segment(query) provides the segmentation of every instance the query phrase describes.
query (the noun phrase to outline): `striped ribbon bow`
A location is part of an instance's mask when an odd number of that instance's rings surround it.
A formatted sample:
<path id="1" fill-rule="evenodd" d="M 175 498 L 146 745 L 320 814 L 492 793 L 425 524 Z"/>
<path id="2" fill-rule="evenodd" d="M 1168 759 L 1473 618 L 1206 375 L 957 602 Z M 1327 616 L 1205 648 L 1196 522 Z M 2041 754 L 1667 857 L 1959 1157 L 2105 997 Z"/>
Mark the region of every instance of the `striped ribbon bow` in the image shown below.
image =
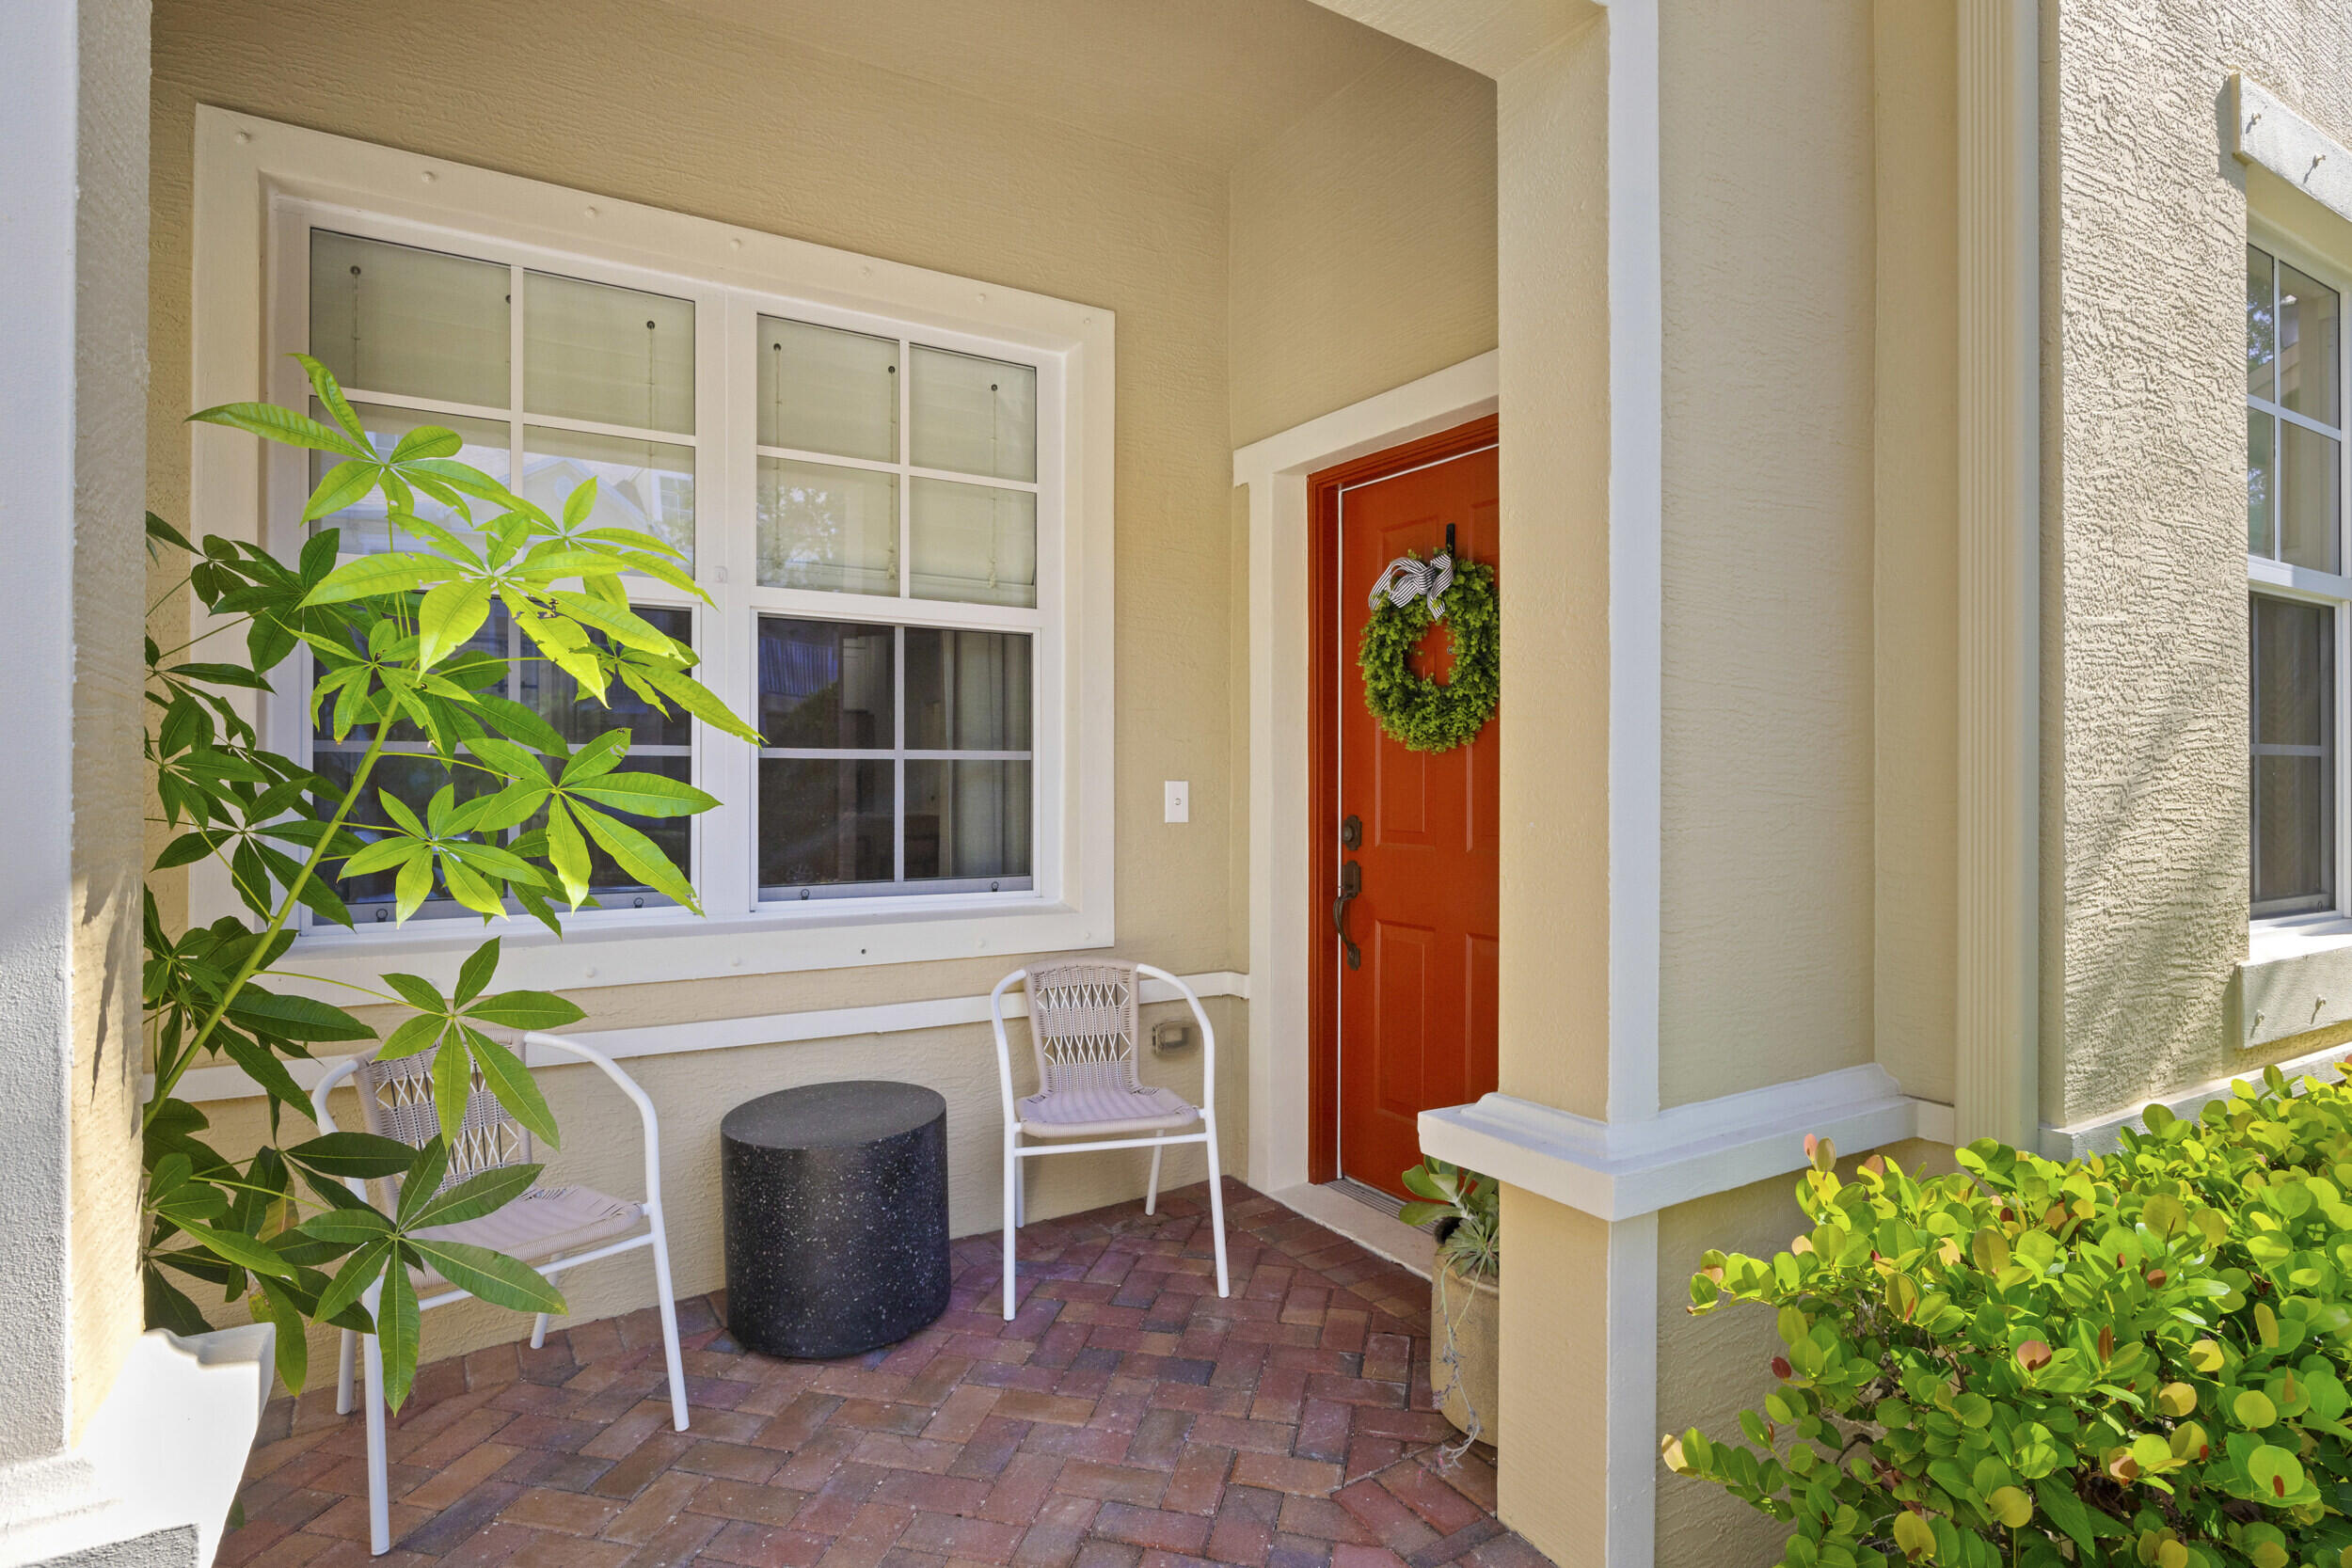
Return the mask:
<path id="1" fill-rule="evenodd" d="M 1444 619 L 1443 596 L 1454 583 L 1454 566 L 1451 553 L 1441 552 L 1425 561 L 1406 556 L 1392 561 L 1376 579 L 1368 598 L 1368 605 L 1376 608 L 1384 594 L 1396 607 L 1402 609 L 1415 598 L 1426 595 L 1432 621 Z"/>

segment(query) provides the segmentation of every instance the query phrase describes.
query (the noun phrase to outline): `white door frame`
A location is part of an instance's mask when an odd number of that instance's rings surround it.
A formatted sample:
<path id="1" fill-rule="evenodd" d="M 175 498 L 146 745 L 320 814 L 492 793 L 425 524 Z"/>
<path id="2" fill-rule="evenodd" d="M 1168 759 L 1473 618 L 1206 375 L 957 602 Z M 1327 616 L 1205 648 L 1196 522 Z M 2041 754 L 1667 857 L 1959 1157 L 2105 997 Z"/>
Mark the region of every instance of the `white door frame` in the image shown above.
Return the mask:
<path id="1" fill-rule="evenodd" d="M 1235 451 L 1234 483 L 1249 490 L 1249 939 L 1248 1179 L 1259 1191 L 1279 1193 L 1308 1181 L 1310 1027 L 1308 977 L 1318 948 L 1311 940 L 1311 844 L 1308 712 L 1311 681 L 1308 477 L 1314 472 L 1482 418 L 1499 407 L 1498 354 L 1493 350 Z"/>

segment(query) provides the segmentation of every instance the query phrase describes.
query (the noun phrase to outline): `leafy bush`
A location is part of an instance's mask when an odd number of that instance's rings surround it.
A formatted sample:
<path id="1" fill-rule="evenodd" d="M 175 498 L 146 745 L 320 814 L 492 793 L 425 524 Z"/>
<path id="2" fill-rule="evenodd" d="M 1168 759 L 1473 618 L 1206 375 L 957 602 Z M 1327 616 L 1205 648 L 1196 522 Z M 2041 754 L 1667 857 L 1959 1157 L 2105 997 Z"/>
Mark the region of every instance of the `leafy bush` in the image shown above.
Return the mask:
<path id="1" fill-rule="evenodd" d="M 657 712 L 674 705 L 718 730 L 755 743 L 758 735 L 691 677 L 696 654 L 631 611 L 621 577 L 637 573 L 706 599 L 671 546 L 641 532 L 595 524 L 596 482 L 580 484 L 557 517 L 462 463 L 454 432 L 422 425 L 380 452 L 326 368 L 298 355 L 331 425 L 266 403 L 228 404 L 192 418 L 334 457 L 302 513 L 311 523 L 380 494 L 391 527 L 425 546 L 338 562 L 338 531 L 321 525 L 289 564 L 251 543 L 208 535 L 199 547 L 150 514 L 150 550 L 189 556 L 185 585 L 202 612 L 195 635 L 168 650 L 148 639 L 148 766 L 161 824 L 172 833 L 153 870 L 215 862 L 246 911 L 174 933 L 161 917 L 151 879 L 145 906 L 144 1022 L 154 1087 L 144 1111 L 143 1267 L 147 1323 L 188 1334 L 210 1326 L 183 1284 L 209 1285 L 277 1325 L 278 1371 L 292 1388 L 304 1383 L 310 1322 L 379 1333 L 389 1404 L 403 1403 L 418 1359 L 416 1267 L 510 1308 L 562 1312 L 561 1291 L 516 1259 L 423 1232 L 494 1212 L 532 1184 L 538 1165 L 510 1166 L 443 1185 L 473 1080 L 552 1147 L 555 1121 L 526 1069 L 487 1029 L 557 1029 L 583 1016 L 573 1003 L 543 991 L 490 991 L 501 946 L 493 936 L 461 965 L 453 994 L 405 973 L 336 994 L 408 1010 L 377 1053 L 386 1058 L 430 1052 L 442 1134 L 421 1148 L 352 1131 L 280 1143 L 283 1113 L 309 1120 L 310 1102 L 286 1065 L 322 1044 L 366 1050 L 376 1035 L 351 1013 L 296 990 L 273 990 L 297 906 L 328 923 L 353 925 L 338 879 L 389 873 L 399 923 L 437 892 L 488 920 L 527 914 L 561 936 L 559 906 L 592 901 L 592 845 L 625 873 L 692 909 L 693 890 L 651 838 L 625 820 L 691 816 L 717 804 L 704 791 L 657 773 L 620 770 L 631 732 L 617 727 L 574 748 L 543 714 L 501 695 L 510 660 L 472 644 L 501 605 L 540 657 L 573 678 L 583 705 L 606 705 L 615 686 Z M 175 1094 L 191 1067 L 227 1057 L 266 1093 L 272 1136 L 240 1165 L 205 1143 L 206 1117 Z M 362 755 L 340 782 L 265 747 L 243 705 L 289 675 L 308 686 L 310 721 Z M 425 800 L 400 799 L 378 766 L 402 752 L 447 780 Z M 350 1179 L 400 1179 L 389 1215 L 350 1191 Z M 465 532 L 417 515 L 420 496 Z"/>
<path id="2" fill-rule="evenodd" d="M 1782 1561 L 1795 1568 L 1855 1568 L 1899 1557 L 1945 1568 L 2056 1563 L 2352 1568 L 2352 1089 L 2268 1072 L 2187 1121 L 2152 1105 L 2117 1154 L 2058 1164 L 1984 1139 L 1957 1153 L 1962 1173 L 1922 1180 L 1876 1157 L 1841 1180 L 1827 1142 L 1816 1146 L 1797 1196 L 1814 1227 L 1769 1260 L 1709 1251 L 1691 1287 L 1692 1313 L 1749 1303 L 1773 1309 L 1784 1351 L 1770 1361 L 1780 1386 L 1739 1420 L 1746 1442 L 1713 1442 L 1694 1430 L 1661 1445 L 1670 1469 L 1710 1481 L 1791 1528 Z"/>

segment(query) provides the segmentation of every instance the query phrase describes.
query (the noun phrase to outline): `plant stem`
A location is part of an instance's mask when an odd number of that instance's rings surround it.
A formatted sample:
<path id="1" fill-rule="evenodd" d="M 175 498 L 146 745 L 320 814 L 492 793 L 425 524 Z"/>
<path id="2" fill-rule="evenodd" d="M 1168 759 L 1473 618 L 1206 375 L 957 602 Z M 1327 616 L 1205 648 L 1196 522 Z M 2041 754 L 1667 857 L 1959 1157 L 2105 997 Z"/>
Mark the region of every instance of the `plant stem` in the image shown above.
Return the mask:
<path id="1" fill-rule="evenodd" d="M 273 916 L 224 988 L 218 1001 L 175 1061 L 158 1074 L 155 1089 L 141 1118 L 146 1128 L 259 965 L 296 905 L 299 895 L 318 865 L 326 857 L 382 752 L 389 723 L 379 722 L 336 812 L 291 884 L 287 887 Z"/>

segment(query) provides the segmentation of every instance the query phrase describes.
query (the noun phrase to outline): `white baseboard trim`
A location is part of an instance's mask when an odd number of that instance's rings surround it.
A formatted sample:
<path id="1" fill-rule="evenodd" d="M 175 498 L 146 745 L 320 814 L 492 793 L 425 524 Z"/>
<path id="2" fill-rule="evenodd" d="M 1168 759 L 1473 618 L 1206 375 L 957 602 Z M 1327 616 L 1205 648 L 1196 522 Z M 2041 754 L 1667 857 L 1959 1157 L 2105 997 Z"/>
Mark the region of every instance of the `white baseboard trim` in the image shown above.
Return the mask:
<path id="1" fill-rule="evenodd" d="M 1951 1108 L 1913 1099 L 1881 1067 L 1868 1064 L 1675 1107 L 1640 1121 L 1601 1122 L 1498 1092 L 1470 1104 L 1422 1112 L 1419 1130 L 1424 1151 L 1613 1223 L 1800 1169 L 1805 1164 L 1804 1134 L 1826 1135 L 1848 1154 L 1921 1136 L 1948 1141 L 1952 1125 Z"/>
<path id="2" fill-rule="evenodd" d="M 615 1059 L 808 1041 L 871 1034 L 882 1035 L 987 1022 L 991 1019 L 990 997 L 978 995 L 581 1032 L 572 1036 Z M 232 1063 L 189 1069 L 174 1090 L 179 1099 L 199 1103 L 259 1096 L 262 1088 Z M 1249 975 L 1229 971 L 1195 974 L 1182 977 L 1200 997 L 1248 998 Z M 339 1056 L 287 1063 L 296 1082 L 308 1090 L 345 1058 Z M 1139 998 L 1146 1005 L 1180 1000 L 1180 991 L 1165 982 L 1146 978 Z M 1026 995 L 1008 994 L 1008 1016 L 1026 1016 Z M 152 1098 L 152 1075 L 146 1079 L 142 1096 Z"/>

